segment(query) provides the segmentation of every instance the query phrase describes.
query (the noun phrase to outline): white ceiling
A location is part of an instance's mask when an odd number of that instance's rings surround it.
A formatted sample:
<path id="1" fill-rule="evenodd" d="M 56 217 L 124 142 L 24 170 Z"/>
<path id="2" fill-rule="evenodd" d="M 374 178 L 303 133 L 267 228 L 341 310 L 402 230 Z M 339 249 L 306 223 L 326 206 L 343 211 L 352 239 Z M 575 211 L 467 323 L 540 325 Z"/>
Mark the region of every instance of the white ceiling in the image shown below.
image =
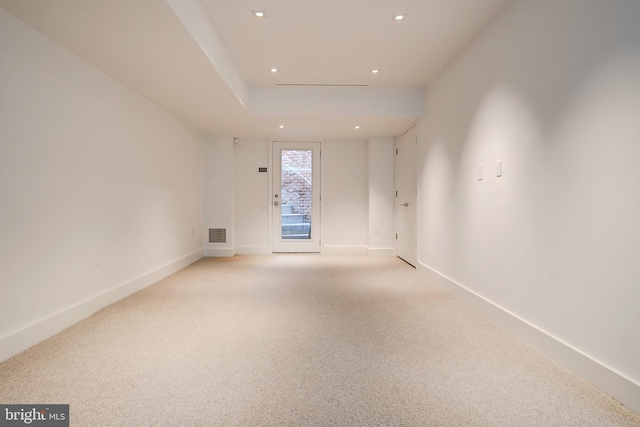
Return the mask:
<path id="1" fill-rule="evenodd" d="M 322 138 L 363 138 L 398 134 L 420 116 L 419 106 L 404 107 L 397 105 L 405 99 L 412 99 L 457 55 L 508 0 L 254 0 L 0 0 L 1 7 L 77 55 L 205 133 L 245 137 Z M 250 12 L 255 9 L 267 10 L 267 19 L 255 19 Z M 408 14 L 404 22 L 392 22 L 392 14 L 399 12 Z M 340 87 L 312 86 L 283 86 L 279 85 L 336 85 Z M 373 67 L 382 70 L 376 75 L 370 74 Z M 270 67 L 278 67 L 278 73 L 270 73 Z M 359 96 L 368 102 L 357 102 Z"/>

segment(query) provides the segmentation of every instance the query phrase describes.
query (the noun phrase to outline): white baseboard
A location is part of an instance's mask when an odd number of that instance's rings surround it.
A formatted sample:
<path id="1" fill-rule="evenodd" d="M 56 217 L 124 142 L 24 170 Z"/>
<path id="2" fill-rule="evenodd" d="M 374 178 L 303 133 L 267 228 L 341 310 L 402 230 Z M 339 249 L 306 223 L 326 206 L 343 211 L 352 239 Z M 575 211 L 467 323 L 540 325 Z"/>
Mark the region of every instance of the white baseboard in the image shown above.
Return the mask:
<path id="1" fill-rule="evenodd" d="M 272 250 L 267 246 L 245 246 L 247 247 L 238 246 L 235 250 L 235 254 L 248 255 L 252 255 L 271 254 Z"/>
<path id="2" fill-rule="evenodd" d="M 149 272 L 86 300 L 80 302 L 48 317 L 37 320 L 30 324 L 25 326 L 18 330 L 0 338 L 0 362 L 14 356 L 82 320 L 90 316 L 101 309 L 122 299 L 178 271 L 203 257 L 203 250 L 198 250 L 186 256 L 150 272 Z"/>
<path id="3" fill-rule="evenodd" d="M 367 251 L 368 255 L 373 256 L 396 256 L 396 252 L 395 248 L 367 248 Z"/>
<path id="4" fill-rule="evenodd" d="M 424 264 L 419 263 L 418 272 L 424 276 L 427 281 L 443 288 L 470 304 L 491 318 L 499 324 L 578 375 L 588 381 L 613 398 L 635 412 L 640 414 L 640 383 L 562 340 L 467 288 Z"/>
<path id="5" fill-rule="evenodd" d="M 205 248 L 204 251 L 204 256 L 207 257 L 233 257 L 236 253 L 234 249 L 232 248 Z"/>
<path id="6" fill-rule="evenodd" d="M 367 255 L 367 246 L 339 246 L 337 245 L 333 246 L 329 245 L 321 248 L 321 254 L 334 255 L 344 254 L 355 255 Z"/>

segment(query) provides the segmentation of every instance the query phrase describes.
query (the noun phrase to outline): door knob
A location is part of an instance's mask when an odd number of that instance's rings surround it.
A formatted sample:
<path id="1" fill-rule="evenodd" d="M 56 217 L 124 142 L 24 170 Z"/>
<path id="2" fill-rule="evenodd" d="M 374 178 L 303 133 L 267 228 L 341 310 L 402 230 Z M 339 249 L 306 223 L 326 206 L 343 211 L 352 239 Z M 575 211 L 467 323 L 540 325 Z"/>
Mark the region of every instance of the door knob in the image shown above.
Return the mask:
<path id="1" fill-rule="evenodd" d="M 410 206 L 409 205 L 409 203 L 407 202 L 405 202 L 401 204 L 401 206 L 406 207 Z"/>

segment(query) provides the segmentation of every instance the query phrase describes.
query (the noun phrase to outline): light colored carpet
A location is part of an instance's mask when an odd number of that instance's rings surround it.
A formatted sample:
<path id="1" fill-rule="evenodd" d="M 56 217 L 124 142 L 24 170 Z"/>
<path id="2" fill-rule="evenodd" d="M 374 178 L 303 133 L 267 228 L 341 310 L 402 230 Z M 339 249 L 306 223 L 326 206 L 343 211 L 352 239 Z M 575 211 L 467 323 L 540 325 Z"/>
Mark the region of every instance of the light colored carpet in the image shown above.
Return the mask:
<path id="1" fill-rule="evenodd" d="M 0 403 L 70 403 L 71 426 L 563 426 L 640 426 L 640 417 L 511 335 L 481 314 L 419 279 L 418 273 L 399 259 L 360 256 L 270 255 L 201 260 L 182 271 L 106 309 L 0 365 Z"/>

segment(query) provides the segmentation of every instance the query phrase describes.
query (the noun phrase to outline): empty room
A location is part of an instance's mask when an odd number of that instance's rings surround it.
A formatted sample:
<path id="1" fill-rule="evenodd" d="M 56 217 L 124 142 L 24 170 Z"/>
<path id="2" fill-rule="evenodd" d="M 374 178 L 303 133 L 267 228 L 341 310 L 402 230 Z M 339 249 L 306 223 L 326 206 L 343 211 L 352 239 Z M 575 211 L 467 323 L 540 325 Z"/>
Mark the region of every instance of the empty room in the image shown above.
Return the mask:
<path id="1" fill-rule="evenodd" d="M 324 0 L 0 0 L 0 425 L 152 426 L 640 426 L 640 42 L 640 3 L 636 0 Z"/>

